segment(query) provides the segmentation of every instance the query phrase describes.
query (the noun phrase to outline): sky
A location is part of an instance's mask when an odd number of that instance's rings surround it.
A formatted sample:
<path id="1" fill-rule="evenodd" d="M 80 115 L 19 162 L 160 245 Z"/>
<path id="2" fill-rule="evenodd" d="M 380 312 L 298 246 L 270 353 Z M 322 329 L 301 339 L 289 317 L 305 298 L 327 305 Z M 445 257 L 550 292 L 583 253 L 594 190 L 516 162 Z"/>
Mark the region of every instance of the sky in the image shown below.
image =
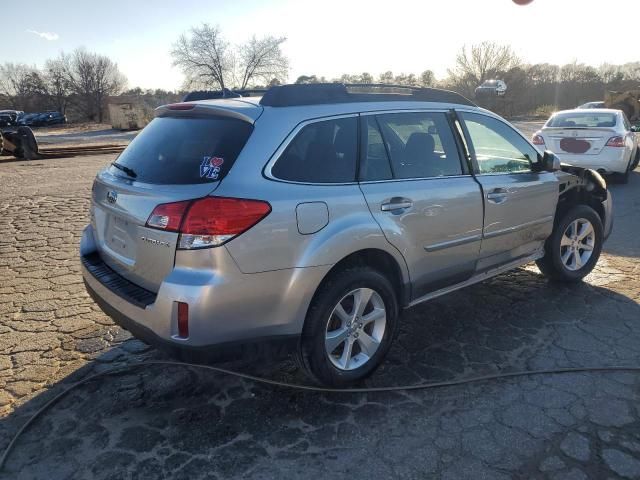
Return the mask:
<path id="1" fill-rule="evenodd" d="M 640 60 L 636 21 L 640 10 L 639 0 L 534 0 L 527 6 L 516 6 L 512 0 L 424 0 L 420 1 L 300 0 L 104 0 L 97 2 L 82 0 L 28 0 L 28 9 L 23 2 L 11 1 L 2 7 L 2 16 L 13 21 L 3 23 L 3 37 L 13 40 L 3 43 L 0 61 L 42 66 L 46 59 L 81 46 L 112 58 L 127 77 L 129 87 L 179 89 L 184 79 L 179 69 L 171 65 L 170 47 L 182 33 L 204 22 L 219 26 L 230 43 L 240 43 L 252 35 L 287 36 L 283 49 L 290 61 L 289 81 L 293 82 L 300 74 L 330 77 L 368 72 L 376 76 L 385 71 L 418 74 L 427 69 L 434 71 L 438 79 L 444 78 L 461 48 L 486 40 L 509 45 L 527 63 L 544 62 L 562 64 L 576 61 L 597 66 L 605 62 L 617 64 Z M 618 13 L 621 19 L 620 28 L 613 26 Z"/>

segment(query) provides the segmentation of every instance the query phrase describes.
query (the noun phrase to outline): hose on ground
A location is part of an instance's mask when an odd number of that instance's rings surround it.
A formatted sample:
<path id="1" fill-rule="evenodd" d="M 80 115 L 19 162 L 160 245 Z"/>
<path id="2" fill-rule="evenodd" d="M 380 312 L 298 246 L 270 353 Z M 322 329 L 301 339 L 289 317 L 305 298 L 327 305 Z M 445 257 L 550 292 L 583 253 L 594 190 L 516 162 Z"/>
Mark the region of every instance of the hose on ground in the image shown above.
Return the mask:
<path id="1" fill-rule="evenodd" d="M 513 378 L 530 376 L 551 375 L 575 373 L 612 372 L 640 372 L 640 367 L 628 366 L 588 367 L 574 367 L 508 372 L 437 382 L 416 384 L 407 386 L 398 386 L 359 388 L 331 388 L 318 386 L 295 384 L 264 378 L 215 366 L 173 361 L 152 360 L 134 363 L 112 368 L 101 372 L 90 375 L 71 385 L 48 401 L 31 416 L 16 433 L 4 451 L 0 461 L 0 472 L 4 468 L 7 458 L 21 436 L 28 428 L 36 420 L 55 404 L 73 390 L 89 382 L 105 376 L 136 369 L 147 366 L 176 366 L 213 371 L 220 374 L 231 376 L 271 386 L 306 391 L 322 393 L 349 394 L 378 393 L 420 390 L 455 386 Z"/>

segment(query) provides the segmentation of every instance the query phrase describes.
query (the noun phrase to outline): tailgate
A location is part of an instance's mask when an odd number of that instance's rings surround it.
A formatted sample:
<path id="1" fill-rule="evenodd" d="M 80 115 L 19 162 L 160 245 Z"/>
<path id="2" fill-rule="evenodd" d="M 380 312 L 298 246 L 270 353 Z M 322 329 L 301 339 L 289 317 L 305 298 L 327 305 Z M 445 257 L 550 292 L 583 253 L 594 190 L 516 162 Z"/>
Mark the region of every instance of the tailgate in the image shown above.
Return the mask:
<path id="1" fill-rule="evenodd" d="M 159 204 L 191 199 L 205 196 L 215 189 L 219 182 L 193 185 L 152 185 L 129 181 L 111 174 L 105 171 L 99 174 L 94 185 L 92 205 L 93 210 L 92 221 L 99 253 L 105 263 L 126 279 L 150 291 L 157 292 L 160 284 L 173 268 L 178 234 L 145 227 L 146 222 L 153 209 Z"/>

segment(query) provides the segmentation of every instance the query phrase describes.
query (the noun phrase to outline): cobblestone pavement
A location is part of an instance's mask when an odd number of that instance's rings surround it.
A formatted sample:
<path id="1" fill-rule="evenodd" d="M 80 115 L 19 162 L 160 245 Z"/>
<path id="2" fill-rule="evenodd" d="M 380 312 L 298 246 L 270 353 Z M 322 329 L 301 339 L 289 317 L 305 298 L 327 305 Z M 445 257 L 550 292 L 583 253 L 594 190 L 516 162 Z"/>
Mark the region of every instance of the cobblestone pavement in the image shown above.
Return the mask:
<path id="1" fill-rule="evenodd" d="M 86 385 L 65 398 L 29 429 L 10 456 L 4 476 L 11 479 L 302 478 L 429 478 L 460 479 L 547 478 L 572 479 L 640 478 L 640 375 L 625 373 L 574 374 L 526 378 L 398 394 L 325 395 L 263 387 L 249 382 L 181 368 L 151 367 Z M 597 269 L 584 284 L 569 287 L 549 284 L 532 265 L 417 307 L 405 314 L 399 337 L 385 364 L 366 385 L 398 385 L 515 370 L 588 365 L 640 365 L 640 172 L 635 172 L 629 185 L 612 187 L 616 202 L 615 229 Z M 164 357 L 113 325 L 85 294 L 79 274 L 77 248 L 80 232 L 85 223 L 92 176 L 114 156 L 91 157 L 1 164 L 0 174 L 0 448 L 4 448 L 21 423 L 54 394 L 85 375 L 128 362 Z M 305 381 L 291 360 L 268 364 L 234 363 L 231 367 L 288 381 Z"/>

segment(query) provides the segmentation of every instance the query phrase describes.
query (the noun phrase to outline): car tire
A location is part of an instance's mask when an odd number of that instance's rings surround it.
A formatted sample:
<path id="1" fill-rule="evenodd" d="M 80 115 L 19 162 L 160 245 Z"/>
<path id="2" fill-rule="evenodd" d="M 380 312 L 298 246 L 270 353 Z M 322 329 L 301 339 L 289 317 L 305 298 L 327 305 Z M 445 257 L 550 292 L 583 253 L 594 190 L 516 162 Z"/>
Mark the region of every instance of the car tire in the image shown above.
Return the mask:
<path id="1" fill-rule="evenodd" d="M 20 158 L 28 160 L 38 159 L 39 157 L 37 141 L 36 140 L 32 130 L 28 127 L 23 127 L 16 128 L 16 132 L 20 140 Z"/>
<path id="2" fill-rule="evenodd" d="M 602 221 L 596 211 L 586 205 L 578 205 L 567 211 L 556 224 L 553 232 L 545 244 L 545 256 L 535 262 L 543 274 L 552 280 L 570 283 L 580 281 L 593 270 L 599 258 L 604 240 Z"/>
<path id="3" fill-rule="evenodd" d="M 351 267 L 333 275 L 320 286 L 313 299 L 306 317 L 298 353 L 299 363 L 311 378 L 322 385 L 340 387 L 362 380 L 372 374 L 382 361 L 392 344 L 397 328 L 399 312 L 397 296 L 392 284 L 382 273 L 368 267 Z"/>

